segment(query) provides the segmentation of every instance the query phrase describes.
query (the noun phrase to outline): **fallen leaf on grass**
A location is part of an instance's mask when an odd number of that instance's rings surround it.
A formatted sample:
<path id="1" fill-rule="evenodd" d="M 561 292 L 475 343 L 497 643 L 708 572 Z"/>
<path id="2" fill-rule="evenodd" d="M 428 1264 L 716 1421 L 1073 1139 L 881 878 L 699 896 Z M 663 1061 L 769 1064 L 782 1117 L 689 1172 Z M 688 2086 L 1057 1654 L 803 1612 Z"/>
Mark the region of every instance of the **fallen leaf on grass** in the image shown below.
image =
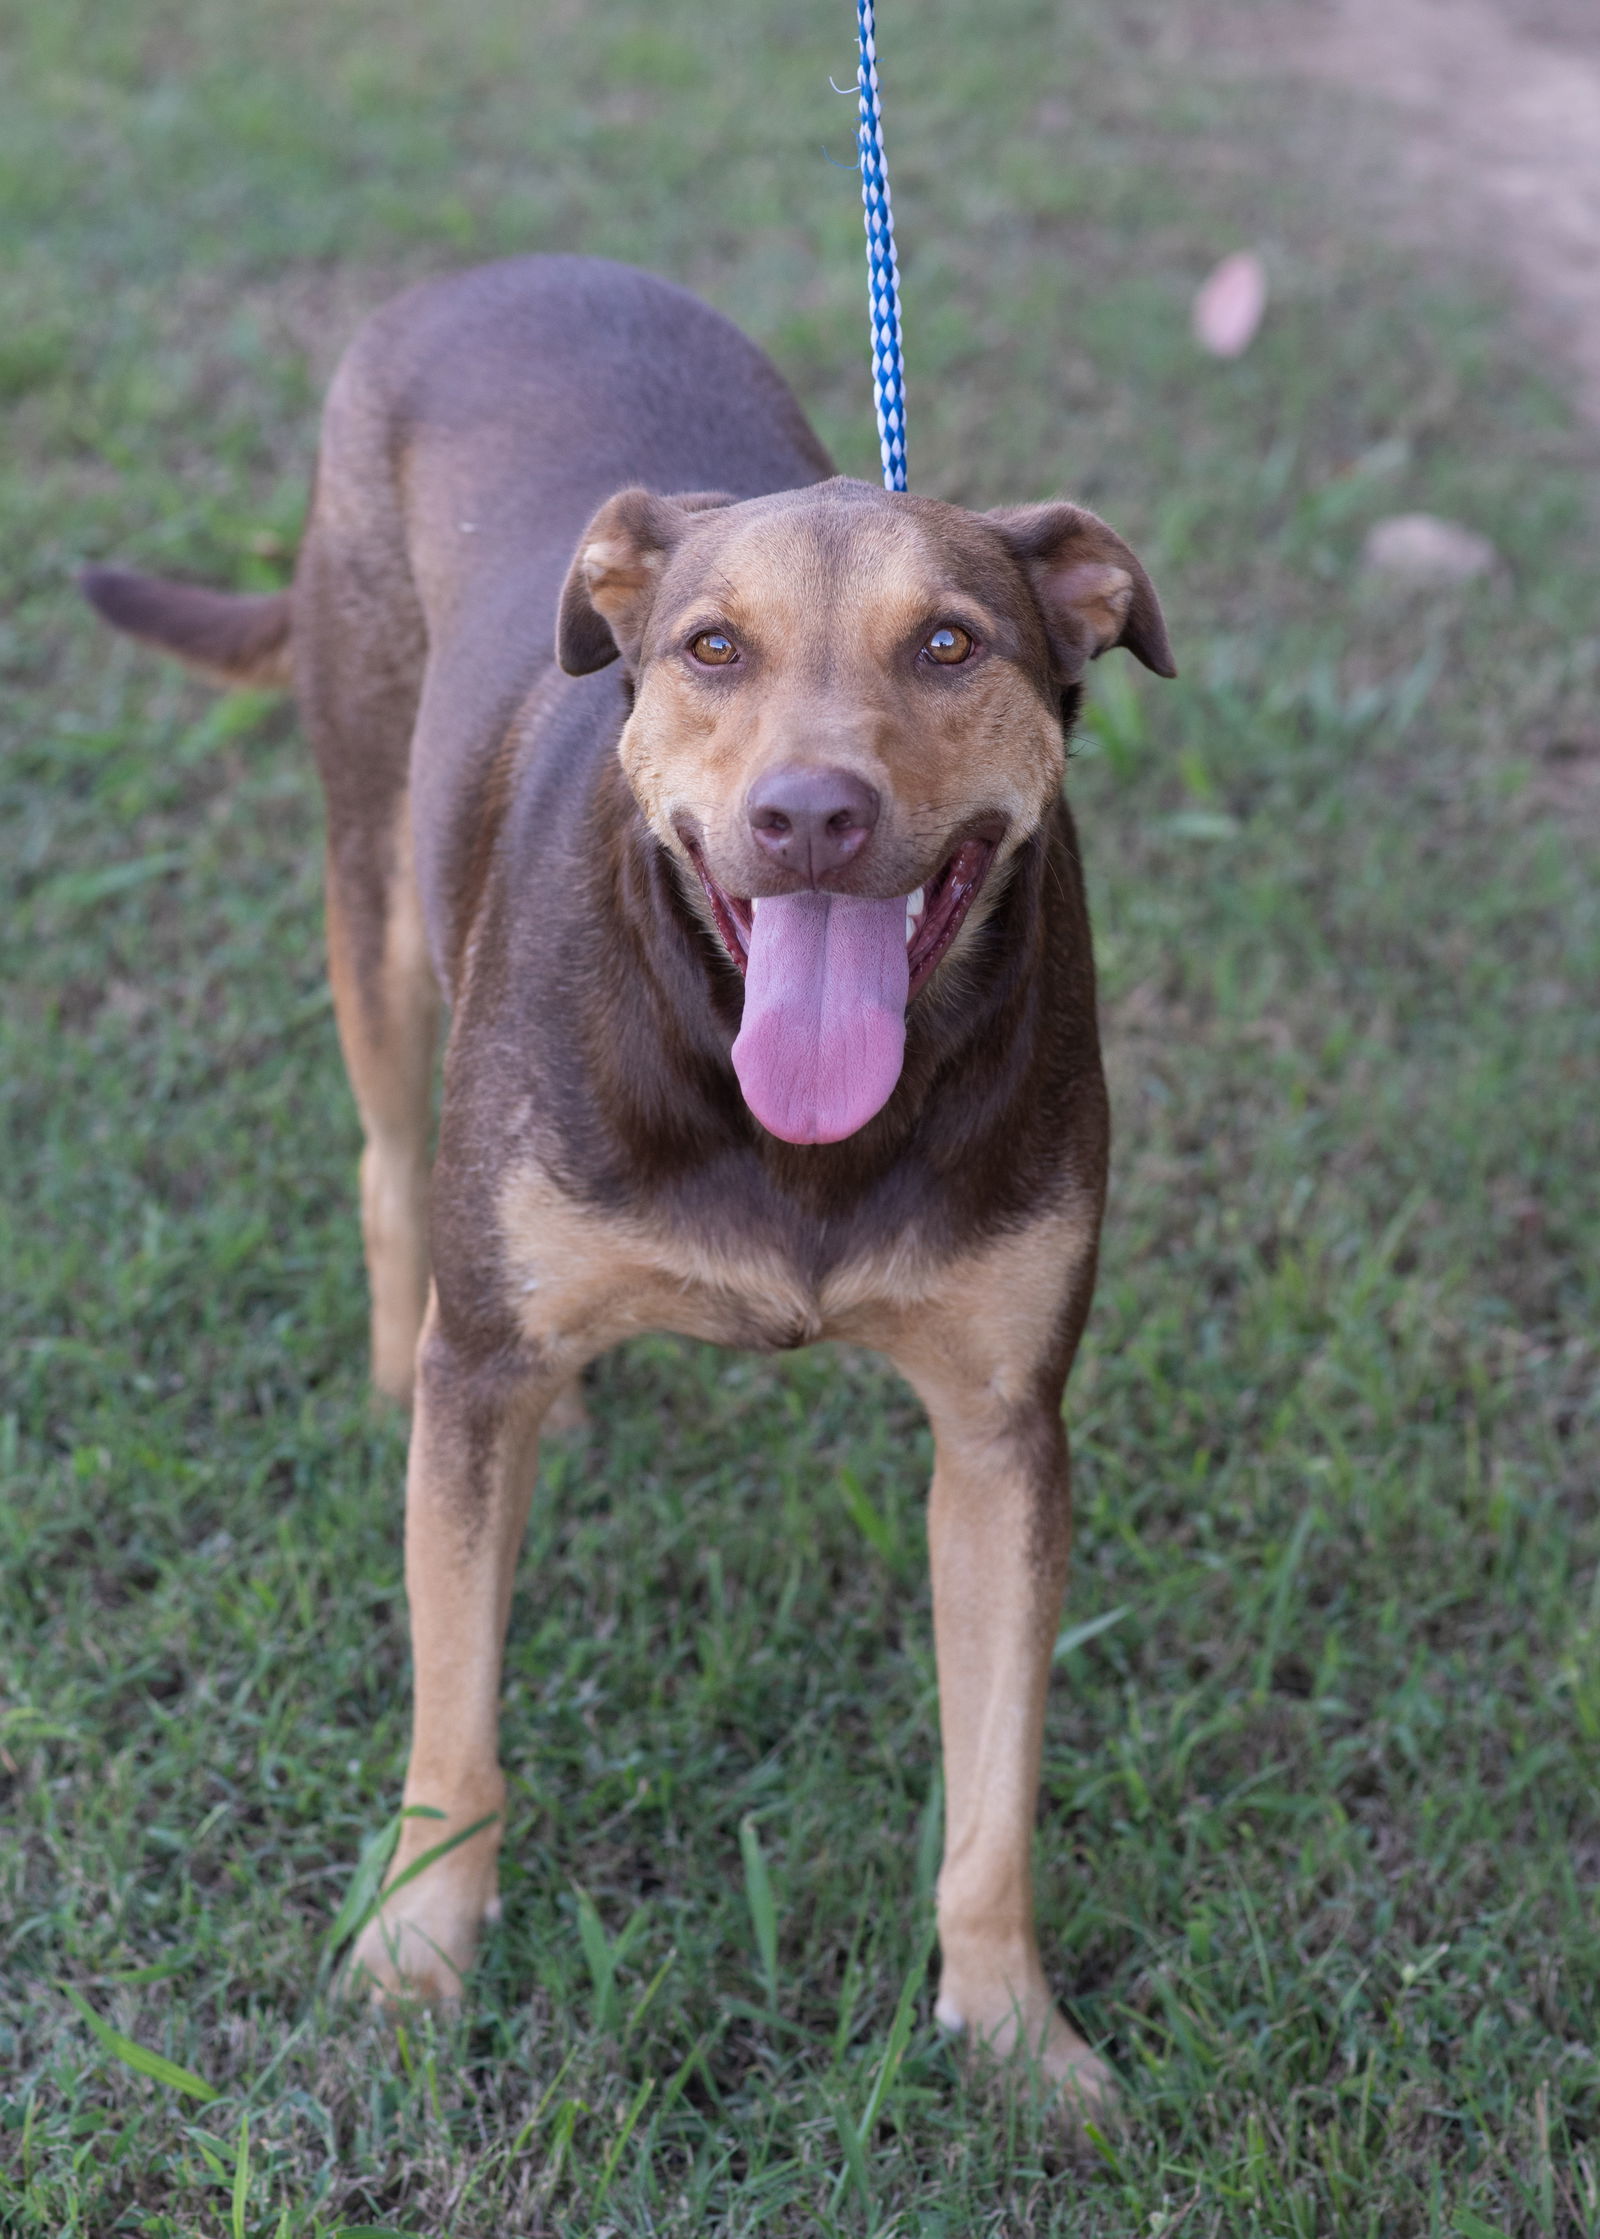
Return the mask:
<path id="1" fill-rule="evenodd" d="M 1225 359 L 1239 358 L 1252 342 L 1264 316 L 1268 294 L 1266 272 L 1261 259 L 1254 251 L 1235 251 L 1219 263 L 1197 291 L 1192 306 L 1192 330 L 1199 345 L 1211 355 Z"/>

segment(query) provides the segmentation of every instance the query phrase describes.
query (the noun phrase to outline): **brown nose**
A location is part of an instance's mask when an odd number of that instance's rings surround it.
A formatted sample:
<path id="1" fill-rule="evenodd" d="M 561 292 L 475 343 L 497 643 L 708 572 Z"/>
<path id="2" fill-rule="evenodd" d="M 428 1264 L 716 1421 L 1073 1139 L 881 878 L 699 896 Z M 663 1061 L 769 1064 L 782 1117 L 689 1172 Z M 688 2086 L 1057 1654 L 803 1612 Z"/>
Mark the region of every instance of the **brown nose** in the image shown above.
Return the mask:
<path id="1" fill-rule="evenodd" d="M 778 866 L 799 874 L 813 885 L 827 873 L 841 868 L 862 850 L 876 826 L 880 805 L 879 793 L 859 777 L 844 769 L 788 763 L 768 772 L 752 787 L 747 800 L 747 813 L 755 841 Z"/>

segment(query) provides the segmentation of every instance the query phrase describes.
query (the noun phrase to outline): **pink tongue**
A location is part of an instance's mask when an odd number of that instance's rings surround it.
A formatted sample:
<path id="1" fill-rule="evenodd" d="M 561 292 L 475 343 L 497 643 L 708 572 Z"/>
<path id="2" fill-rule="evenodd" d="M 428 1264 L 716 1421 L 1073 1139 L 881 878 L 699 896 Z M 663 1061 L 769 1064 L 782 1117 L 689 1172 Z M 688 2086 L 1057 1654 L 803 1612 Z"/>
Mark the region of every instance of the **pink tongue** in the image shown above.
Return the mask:
<path id="1" fill-rule="evenodd" d="M 903 1061 L 908 972 L 904 898 L 883 900 L 812 892 L 760 900 L 750 934 L 742 1029 L 732 1048 L 733 1062 L 746 1103 L 769 1133 L 792 1143 L 828 1143 L 854 1134 L 885 1105 L 899 1077 Z"/>

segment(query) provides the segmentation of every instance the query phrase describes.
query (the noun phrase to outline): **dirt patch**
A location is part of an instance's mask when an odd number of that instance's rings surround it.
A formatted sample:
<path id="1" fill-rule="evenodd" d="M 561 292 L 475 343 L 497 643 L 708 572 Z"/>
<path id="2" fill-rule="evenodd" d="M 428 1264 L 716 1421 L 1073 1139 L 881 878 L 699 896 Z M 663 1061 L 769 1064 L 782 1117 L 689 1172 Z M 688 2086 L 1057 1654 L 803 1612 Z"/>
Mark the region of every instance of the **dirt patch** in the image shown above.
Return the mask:
<path id="1" fill-rule="evenodd" d="M 389 299 L 450 263 L 450 259 L 421 252 L 376 263 L 330 262 L 290 266 L 270 279 L 242 280 L 230 273 L 201 270 L 191 275 L 173 292 L 180 331 L 214 330 L 225 335 L 229 326 L 253 325 L 268 351 L 285 351 L 303 356 L 318 405 L 344 351 L 365 319 Z"/>
<path id="2" fill-rule="evenodd" d="M 1600 9 L 1593 0 L 1326 0 L 1293 43 L 1298 66 L 1394 104 L 1406 114 L 1405 160 L 1414 184 L 1451 230 L 1462 229 L 1500 254 L 1529 313 L 1533 331 L 1571 361 L 1582 408 L 1600 425 Z"/>
<path id="3" fill-rule="evenodd" d="M 1600 728 L 1565 727 L 1542 743 L 1538 762 L 1527 790 L 1527 803 L 1532 809 L 1550 812 L 1567 819 L 1600 819 Z"/>

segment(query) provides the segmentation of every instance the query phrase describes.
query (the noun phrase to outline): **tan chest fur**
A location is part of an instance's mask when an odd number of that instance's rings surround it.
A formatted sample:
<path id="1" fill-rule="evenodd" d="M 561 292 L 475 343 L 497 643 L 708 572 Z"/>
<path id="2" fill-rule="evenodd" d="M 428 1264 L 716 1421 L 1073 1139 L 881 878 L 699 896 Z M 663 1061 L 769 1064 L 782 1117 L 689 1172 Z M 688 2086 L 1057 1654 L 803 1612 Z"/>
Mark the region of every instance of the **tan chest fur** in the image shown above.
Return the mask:
<path id="1" fill-rule="evenodd" d="M 903 1242 L 847 1262 L 812 1281 L 782 1253 L 755 1251 L 593 1212 L 564 1194 L 541 1167 L 529 1160 L 510 1171 L 499 1194 L 500 1229 L 509 1293 L 519 1325 L 562 1380 L 610 1345 L 645 1332 L 669 1332 L 730 1346 L 777 1351 L 830 1338 L 862 1344 L 901 1360 L 947 1346 L 969 1351 L 981 1378 L 986 1354 L 1006 1382 L 1002 1361 L 1022 1367 L 1036 1359 L 1094 1244 L 1097 1208 L 1085 1193 L 1043 1211 L 1028 1227 L 955 1257 Z"/>

